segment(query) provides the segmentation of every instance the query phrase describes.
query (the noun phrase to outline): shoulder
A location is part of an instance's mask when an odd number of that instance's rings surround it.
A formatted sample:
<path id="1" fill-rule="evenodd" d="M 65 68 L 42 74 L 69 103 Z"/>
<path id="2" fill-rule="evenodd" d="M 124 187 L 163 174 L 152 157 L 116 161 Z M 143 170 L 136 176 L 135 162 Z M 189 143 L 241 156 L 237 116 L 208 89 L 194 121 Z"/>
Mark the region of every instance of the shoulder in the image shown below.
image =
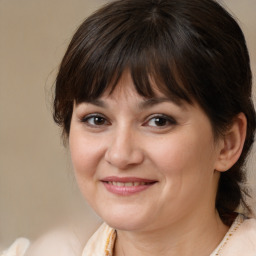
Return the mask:
<path id="1" fill-rule="evenodd" d="M 6 250 L 1 253 L 1 256 L 24 256 L 30 244 L 29 240 L 25 238 L 19 238 Z"/>
<path id="2" fill-rule="evenodd" d="M 256 253 L 256 219 L 246 219 L 238 230 L 236 235 L 237 239 L 241 241 L 250 248 L 254 249 L 254 253 Z M 241 247 L 242 249 L 242 246 Z"/>
<path id="3" fill-rule="evenodd" d="M 47 232 L 31 243 L 28 239 L 22 238 L 17 239 L 8 249 L 3 252 L 0 256 L 54 256 L 58 255 L 65 256 L 74 256 L 81 255 L 83 244 L 76 234 L 71 230 L 64 228 L 57 228 Z"/>
<path id="4" fill-rule="evenodd" d="M 75 220 L 71 219 L 46 231 L 42 234 L 36 238 L 30 241 L 28 239 L 22 238 L 17 239 L 8 249 L 1 253 L 1 247 L 0 252 L 0 256 L 59 256 L 74 256 L 81 255 L 84 247 L 87 242 L 95 231 L 103 222 L 98 218 L 88 218 L 82 218 L 79 214 Z"/>
<path id="5" fill-rule="evenodd" d="M 40 237 L 35 241 L 31 244 L 26 253 L 26 256 L 53 256 L 57 255 L 66 256 L 73 256 L 81 254 L 82 246 L 81 247 L 81 242 L 76 235 L 76 234 L 71 231 L 66 229 L 61 228 L 59 229 L 51 230 Z"/>
<path id="6" fill-rule="evenodd" d="M 256 219 L 250 218 L 252 219 L 245 219 L 237 229 L 230 237 L 229 242 L 228 240 L 227 245 L 223 250 L 223 255 L 232 256 L 238 256 L 242 255 L 251 256 L 255 256 L 256 254 Z"/>

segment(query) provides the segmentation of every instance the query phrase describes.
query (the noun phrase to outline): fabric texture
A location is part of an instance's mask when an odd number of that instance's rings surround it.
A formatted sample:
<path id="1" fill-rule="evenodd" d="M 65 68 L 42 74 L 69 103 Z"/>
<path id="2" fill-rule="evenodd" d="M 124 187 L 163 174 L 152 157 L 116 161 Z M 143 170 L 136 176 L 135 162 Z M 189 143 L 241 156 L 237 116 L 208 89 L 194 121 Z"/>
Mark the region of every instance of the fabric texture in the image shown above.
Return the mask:
<path id="1" fill-rule="evenodd" d="M 240 213 L 221 242 L 213 252 L 208 256 L 256 256 L 256 219 L 248 219 L 243 216 Z M 83 250 L 82 254 L 76 256 L 113 256 L 113 250 L 115 242 L 116 236 L 116 230 L 110 227 L 104 222 L 89 240 Z M 1 256 L 25 256 L 30 243 L 27 239 L 21 238 L 16 240 L 10 248 L 2 253 Z"/>
<path id="2" fill-rule="evenodd" d="M 242 215 L 240 213 L 221 242 L 217 247 L 209 256 L 256 256 L 256 219 L 247 219 Z M 116 235 L 116 231 L 104 223 L 96 232 L 91 238 L 88 242 L 84 249 L 82 256 L 113 256 L 113 249 L 115 241 Z"/>

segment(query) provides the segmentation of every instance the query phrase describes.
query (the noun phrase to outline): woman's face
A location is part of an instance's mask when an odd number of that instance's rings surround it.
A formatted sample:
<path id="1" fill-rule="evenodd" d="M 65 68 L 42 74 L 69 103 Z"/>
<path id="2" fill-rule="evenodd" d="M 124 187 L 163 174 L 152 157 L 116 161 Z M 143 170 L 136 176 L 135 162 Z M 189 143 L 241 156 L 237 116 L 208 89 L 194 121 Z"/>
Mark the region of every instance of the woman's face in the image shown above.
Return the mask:
<path id="1" fill-rule="evenodd" d="M 111 226 L 123 230 L 150 230 L 173 224 L 195 216 L 203 216 L 215 210 L 215 198 L 219 176 L 218 172 L 214 170 L 218 159 L 220 147 L 214 139 L 210 121 L 203 111 L 196 105 L 190 105 L 185 103 L 178 105 L 157 91 L 155 99 L 147 99 L 139 96 L 134 88 L 130 73 L 124 73 L 112 95 L 106 94 L 94 101 L 82 103 L 74 106 L 69 139 L 71 156 L 77 181 L 83 195 L 99 216 Z"/>

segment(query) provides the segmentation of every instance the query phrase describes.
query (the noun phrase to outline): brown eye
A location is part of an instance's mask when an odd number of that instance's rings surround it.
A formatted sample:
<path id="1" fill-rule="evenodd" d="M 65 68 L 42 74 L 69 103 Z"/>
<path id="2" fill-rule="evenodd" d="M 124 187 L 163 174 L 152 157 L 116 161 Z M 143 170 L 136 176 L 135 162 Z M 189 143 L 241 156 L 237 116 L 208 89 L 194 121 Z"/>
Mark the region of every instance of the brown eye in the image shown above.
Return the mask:
<path id="1" fill-rule="evenodd" d="M 149 119 L 146 123 L 147 126 L 154 127 L 166 127 L 171 125 L 175 125 L 177 122 L 171 117 L 163 115 L 156 115 L 158 116 L 154 116 Z"/>
<path id="2" fill-rule="evenodd" d="M 154 121 L 155 126 L 165 126 L 168 122 L 169 121 L 164 118 L 158 117 L 159 118 L 154 118 L 153 123 Z"/>
<path id="3" fill-rule="evenodd" d="M 105 124 L 105 119 L 101 117 L 97 116 L 90 119 L 93 119 L 91 120 L 94 125 L 101 125 Z"/>
<path id="4" fill-rule="evenodd" d="M 89 115 L 82 119 L 82 122 L 86 123 L 91 126 L 99 126 L 108 125 L 109 123 L 103 116 L 99 115 Z"/>

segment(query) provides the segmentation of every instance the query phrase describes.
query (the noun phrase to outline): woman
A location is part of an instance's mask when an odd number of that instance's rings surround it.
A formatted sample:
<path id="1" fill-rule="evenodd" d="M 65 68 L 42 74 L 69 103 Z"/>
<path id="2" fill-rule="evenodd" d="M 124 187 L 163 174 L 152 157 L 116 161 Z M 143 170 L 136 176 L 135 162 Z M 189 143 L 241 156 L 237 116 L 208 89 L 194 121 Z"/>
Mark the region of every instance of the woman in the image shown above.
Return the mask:
<path id="1" fill-rule="evenodd" d="M 251 75 L 248 52 L 243 34 L 237 23 L 219 4 L 211 0 L 119 0 L 110 3 L 85 20 L 75 34 L 61 63 L 56 82 L 54 109 L 54 119 L 63 129 L 64 139 L 68 141 L 76 179 L 83 195 L 104 223 L 88 242 L 81 255 L 85 256 L 94 255 L 183 255 L 256 255 L 256 221 L 235 212 L 240 203 L 246 216 L 251 215 L 250 207 L 246 204 L 243 183 L 245 179 L 244 162 L 253 142 L 255 127 L 255 112 L 251 98 Z"/>

